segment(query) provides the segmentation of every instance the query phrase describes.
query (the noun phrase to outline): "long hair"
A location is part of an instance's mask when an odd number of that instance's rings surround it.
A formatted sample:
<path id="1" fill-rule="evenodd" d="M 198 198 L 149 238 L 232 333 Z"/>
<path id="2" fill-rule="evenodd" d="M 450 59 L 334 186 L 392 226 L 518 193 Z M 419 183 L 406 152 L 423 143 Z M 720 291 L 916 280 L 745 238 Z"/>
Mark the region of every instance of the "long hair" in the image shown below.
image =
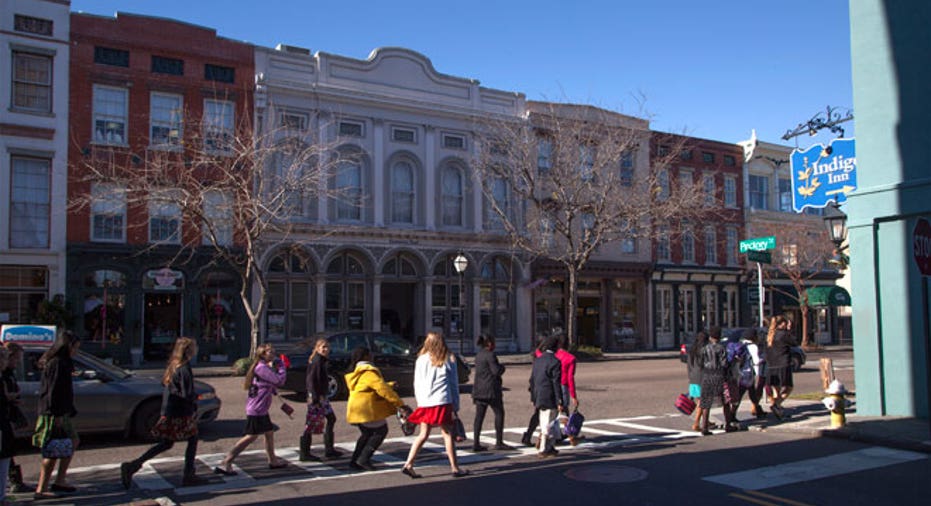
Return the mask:
<path id="1" fill-rule="evenodd" d="M 418 355 L 429 354 L 431 363 L 435 367 L 441 367 L 449 358 L 450 353 L 441 332 L 437 331 L 430 331 L 427 334 L 423 345 Z"/>
<path id="2" fill-rule="evenodd" d="M 252 358 L 252 363 L 246 374 L 243 385 L 244 390 L 249 390 L 253 381 L 255 373 L 254 372 L 257 365 L 264 358 L 262 358 L 265 354 L 273 345 L 266 343 L 265 344 L 261 344 L 256 347 L 255 353 Z"/>
<path id="3" fill-rule="evenodd" d="M 786 321 L 785 317 L 781 315 L 777 315 L 771 318 L 769 328 L 767 334 L 767 346 L 772 347 L 777 329 Z"/>
<path id="4" fill-rule="evenodd" d="M 318 353 L 318 351 L 323 344 L 328 344 L 328 339 L 321 337 L 317 339 L 316 338 L 312 352 L 308 359 L 308 363 L 312 362 L 312 361 Z"/>
<path id="5" fill-rule="evenodd" d="M 190 361 L 193 355 L 196 342 L 190 338 L 184 337 L 179 337 L 176 340 L 163 376 L 162 381 L 162 385 L 168 385 L 175 371 Z"/>
<path id="6" fill-rule="evenodd" d="M 57 333 L 56 338 L 51 346 L 40 358 L 38 362 L 39 368 L 44 368 L 46 363 L 53 358 L 61 358 L 70 356 L 72 348 L 79 340 L 73 332 L 66 330 Z"/>
<path id="7" fill-rule="evenodd" d="M 704 331 L 699 331 L 696 335 L 693 344 L 689 350 L 689 354 L 690 358 L 695 359 L 701 354 L 702 350 L 708 341 L 708 334 Z"/>

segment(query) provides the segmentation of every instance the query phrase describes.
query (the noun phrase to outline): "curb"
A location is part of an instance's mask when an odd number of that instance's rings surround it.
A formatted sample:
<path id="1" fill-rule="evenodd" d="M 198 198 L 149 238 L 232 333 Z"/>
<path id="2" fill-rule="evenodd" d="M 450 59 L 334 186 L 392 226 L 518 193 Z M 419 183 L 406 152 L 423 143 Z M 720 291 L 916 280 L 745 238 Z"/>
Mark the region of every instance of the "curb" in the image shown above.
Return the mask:
<path id="1" fill-rule="evenodd" d="M 931 454 L 931 441 L 914 441 L 896 438 L 863 433 L 855 428 L 848 426 L 834 429 L 822 429 L 818 432 L 818 436 L 858 442 L 893 448 L 898 449 Z"/>

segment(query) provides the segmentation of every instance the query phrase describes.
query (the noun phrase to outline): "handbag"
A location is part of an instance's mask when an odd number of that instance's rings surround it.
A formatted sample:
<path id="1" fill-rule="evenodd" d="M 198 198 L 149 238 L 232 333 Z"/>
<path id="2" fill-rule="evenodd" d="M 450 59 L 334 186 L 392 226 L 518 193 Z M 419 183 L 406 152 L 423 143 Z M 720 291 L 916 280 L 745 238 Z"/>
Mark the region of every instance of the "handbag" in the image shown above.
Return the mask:
<path id="1" fill-rule="evenodd" d="M 461 420 L 457 417 L 455 421 L 455 442 L 462 442 L 467 439 L 465 431 L 464 425 Z"/>
<path id="2" fill-rule="evenodd" d="M 415 430 L 415 424 L 408 421 L 408 416 L 414 411 L 409 406 L 403 405 L 397 409 L 396 416 L 402 432 L 405 436 L 409 436 L 413 434 Z"/>
<path id="3" fill-rule="evenodd" d="M 30 426 L 28 420 L 22 410 L 16 405 L 11 405 L 9 411 L 9 415 L 11 424 L 14 428 L 18 429 L 22 429 L 26 428 Z"/>
<path id="4" fill-rule="evenodd" d="M 325 427 L 327 411 L 326 407 L 322 402 L 318 404 L 309 404 L 308 407 L 305 423 L 305 432 L 312 434 L 322 434 Z"/>
<path id="5" fill-rule="evenodd" d="M 689 397 L 683 393 L 676 398 L 675 405 L 676 409 L 685 415 L 690 416 L 693 412 L 696 406 L 695 402 Z"/>
<path id="6" fill-rule="evenodd" d="M 280 408 L 289 418 L 293 418 L 292 416 L 294 412 L 294 408 L 286 402 L 282 402 Z"/>
<path id="7" fill-rule="evenodd" d="M 579 435 L 584 422 L 585 418 L 576 408 L 571 415 L 569 415 L 568 419 L 565 426 L 565 435 L 574 437 Z"/>

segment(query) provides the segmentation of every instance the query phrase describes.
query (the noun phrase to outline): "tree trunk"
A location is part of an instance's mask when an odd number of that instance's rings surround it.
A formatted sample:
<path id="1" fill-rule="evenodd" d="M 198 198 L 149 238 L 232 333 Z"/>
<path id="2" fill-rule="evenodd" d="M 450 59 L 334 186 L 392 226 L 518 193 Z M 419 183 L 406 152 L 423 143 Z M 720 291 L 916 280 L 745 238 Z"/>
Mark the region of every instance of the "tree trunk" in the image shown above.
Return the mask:
<path id="1" fill-rule="evenodd" d="M 573 266 L 567 266 L 567 279 L 568 289 L 565 319 L 566 321 L 566 333 L 570 348 L 575 349 L 579 344 L 577 332 L 577 320 L 576 316 L 577 298 L 577 282 L 578 270 Z"/>
<path id="2" fill-rule="evenodd" d="M 809 325 L 809 321 L 808 317 L 809 313 L 809 308 L 807 300 L 800 305 L 800 309 L 802 322 L 802 334 L 801 345 L 803 349 L 807 349 L 809 346 L 809 334 L 808 330 Z"/>

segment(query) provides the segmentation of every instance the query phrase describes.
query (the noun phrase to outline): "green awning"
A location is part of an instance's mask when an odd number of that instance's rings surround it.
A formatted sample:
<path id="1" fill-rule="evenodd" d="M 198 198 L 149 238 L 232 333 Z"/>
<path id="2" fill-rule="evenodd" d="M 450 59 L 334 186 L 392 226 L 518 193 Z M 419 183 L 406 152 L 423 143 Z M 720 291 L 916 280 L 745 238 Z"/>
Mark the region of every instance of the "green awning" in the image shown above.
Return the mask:
<path id="1" fill-rule="evenodd" d="M 851 306 L 851 296 L 843 287 L 837 286 L 824 286 L 809 288 L 806 292 L 809 306 Z"/>

